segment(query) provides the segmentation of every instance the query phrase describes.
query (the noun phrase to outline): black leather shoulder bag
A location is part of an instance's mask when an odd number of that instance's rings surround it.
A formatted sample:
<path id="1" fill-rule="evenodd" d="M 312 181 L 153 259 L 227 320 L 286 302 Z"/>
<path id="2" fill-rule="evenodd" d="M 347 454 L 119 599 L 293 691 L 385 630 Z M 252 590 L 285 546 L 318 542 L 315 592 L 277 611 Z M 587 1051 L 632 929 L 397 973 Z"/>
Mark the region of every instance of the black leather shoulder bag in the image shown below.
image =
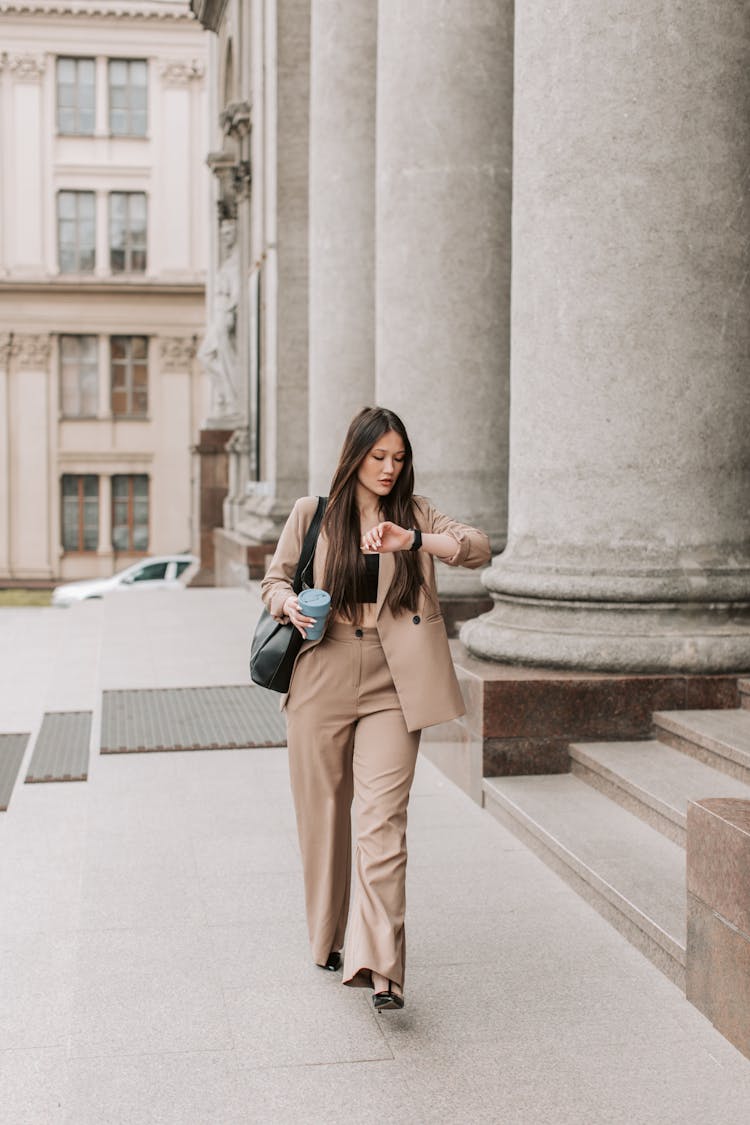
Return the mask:
<path id="1" fill-rule="evenodd" d="M 251 645 L 250 666 L 251 679 L 260 686 L 285 694 L 289 689 L 293 667 L 303 641 L 301 634 L 291 623 L 282 624 L 275 620 L 264 607 L 256 628 Z M 317 509 L 304 540 L 293 584 L 294 593 L 298 595 L 311 577 L 316 545 L 328 497 L 319 497 Z"/>

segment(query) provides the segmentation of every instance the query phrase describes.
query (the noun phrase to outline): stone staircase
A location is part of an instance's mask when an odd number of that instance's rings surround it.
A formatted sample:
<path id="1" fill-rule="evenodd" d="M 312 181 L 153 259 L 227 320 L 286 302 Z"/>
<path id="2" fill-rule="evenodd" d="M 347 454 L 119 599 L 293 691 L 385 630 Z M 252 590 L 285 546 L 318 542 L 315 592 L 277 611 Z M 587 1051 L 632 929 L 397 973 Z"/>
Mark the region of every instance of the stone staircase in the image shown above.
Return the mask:
<path id="1" fill-rule="evenodd" d="M 525 842 L 676 983 L 684 988 L 686 936 L 685 840 L 687 801 L 714 797 L 732 797 L 750 800 L 750 679 L 739 682 L 741 706 L 738 710 L 671 711 L 653 714 L 655 739 L 641 742 L 571 743 L 571 774 L 484 778 L 484 807 Z"/>

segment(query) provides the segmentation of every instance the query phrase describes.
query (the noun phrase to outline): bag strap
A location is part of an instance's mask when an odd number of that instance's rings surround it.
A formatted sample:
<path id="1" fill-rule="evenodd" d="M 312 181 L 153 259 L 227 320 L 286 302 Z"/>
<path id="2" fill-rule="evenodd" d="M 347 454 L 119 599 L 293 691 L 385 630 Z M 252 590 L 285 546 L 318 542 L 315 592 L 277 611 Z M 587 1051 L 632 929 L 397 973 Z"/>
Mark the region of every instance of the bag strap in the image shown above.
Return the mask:
<path id="1" fill-rule="evenodd" d="M 314 557 L 316 545 L 327 503 L 328 497 L 319 496 L 317 509 L 305 536 L 293 584 L 294 593 L 298 595 L 302 589 L 305 573 L 312 562 Z"/>

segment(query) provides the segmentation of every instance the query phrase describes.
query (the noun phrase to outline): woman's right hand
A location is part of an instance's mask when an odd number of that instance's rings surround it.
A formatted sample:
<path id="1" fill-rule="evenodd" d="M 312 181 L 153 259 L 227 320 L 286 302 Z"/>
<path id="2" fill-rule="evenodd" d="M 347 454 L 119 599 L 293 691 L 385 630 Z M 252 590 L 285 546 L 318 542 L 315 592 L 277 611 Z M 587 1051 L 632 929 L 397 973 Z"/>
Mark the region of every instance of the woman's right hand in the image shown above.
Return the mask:
<path id="1" fill-rule="evenodd" d="M 305 640 L 306 638 L 306 628 L 311 627 L 315 625 L 315 619 L 302 614 L 296 595 L 291 595 L 286 600 L 283 606 L 283 614 L 294 626 L 300 633 Z"/>

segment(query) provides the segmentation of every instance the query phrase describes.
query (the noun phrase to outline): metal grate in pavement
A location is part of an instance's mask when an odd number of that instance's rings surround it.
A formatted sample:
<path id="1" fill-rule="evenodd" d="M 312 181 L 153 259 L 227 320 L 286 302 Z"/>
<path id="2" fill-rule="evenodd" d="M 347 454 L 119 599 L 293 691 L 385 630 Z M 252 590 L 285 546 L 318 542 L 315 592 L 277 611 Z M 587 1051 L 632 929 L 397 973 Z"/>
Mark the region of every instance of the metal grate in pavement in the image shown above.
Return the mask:
<path id="1" fill-rule="evenodd" d="M 29 733 L 6 733 L 0 735 L 0 811 L 7 811 L 14 785 L 18 774 L 29 737 Z"/>
<path id="2" fill-rule="evenodd" d="M 251 748 L 282 746 L 286 744 L 285 722 L 278 709 L 278 697 L 255 686 L 229 686 L 109 691 L 103 693 L 102 723 L 100 752 L 104 754 L 138 752 Z"/>
<path id="3" fill-rule="evenodd" d="M 31 783 L 53 781 L 83 781 L 87 779 L 92 712 L 45 712 L 25 781 Z"/>

